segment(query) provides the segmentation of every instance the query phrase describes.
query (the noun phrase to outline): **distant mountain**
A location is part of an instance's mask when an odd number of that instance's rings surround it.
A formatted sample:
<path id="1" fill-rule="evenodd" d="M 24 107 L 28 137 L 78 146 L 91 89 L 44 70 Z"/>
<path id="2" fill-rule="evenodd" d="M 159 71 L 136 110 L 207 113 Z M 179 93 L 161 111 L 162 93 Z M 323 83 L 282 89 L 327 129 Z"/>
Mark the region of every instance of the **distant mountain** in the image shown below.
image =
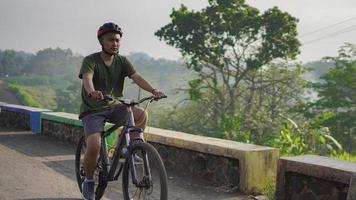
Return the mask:
<path id="1" fill-rule="evenodd" d="M 151 57 L 144 53 L 133 53 L 127 56 L 138 72 L 155 87 L 159 88 L 165 91 L 167 95 L 171 96 L 170 101 L 177 102 L 186 97 L 182 92 L 178 93 L 180 90 L 188 87 L 188 81 L 194 77 L 194 73 L 186 68 L 182 61 L 178 61 L 163 59 L 155 59 Z M 132 98 L 133 97 L 137 97 L 138 93 L 138 87 L 126 82 L 126 87 L 125 96 Z"/>
<path id="2" fill-rule="evenodd" d="M 307 80 L 314 82 L 318 82 L 320 81 L 320 77 L 326 73 L 330 68 L 334 67 L 334 63 L 321 60 L 317 61 L 313 61 L 305 64 L 303 65 L 311 70 L 312 71 L 307 72 L 304 76 Z"/>

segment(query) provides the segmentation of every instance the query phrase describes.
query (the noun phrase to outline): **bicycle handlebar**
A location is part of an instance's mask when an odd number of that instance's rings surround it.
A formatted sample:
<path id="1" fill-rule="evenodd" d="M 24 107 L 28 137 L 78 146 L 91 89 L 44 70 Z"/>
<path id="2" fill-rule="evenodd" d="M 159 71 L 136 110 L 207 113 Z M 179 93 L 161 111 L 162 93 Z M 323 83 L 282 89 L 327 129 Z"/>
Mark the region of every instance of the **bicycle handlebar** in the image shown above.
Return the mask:
<path id="1" fill-rule="evenodd" d="M 122 103 L 128 106 L 134 106 L 139 104 L 145 101 L 150 100 L 150 101 L 164 99 L 162 98 L 167 98 L 166 94 L 165 96 L 158 96 L 152 95 L 154 96 L 150 96 L 140 99 L 139 101 L 129 100 L 129 102 L 119 99 L 118 100 Z M 112 101 L 117 98 L 108 95 L 104 95 L 104 99 L 102 100 L 107 101 Z"/>

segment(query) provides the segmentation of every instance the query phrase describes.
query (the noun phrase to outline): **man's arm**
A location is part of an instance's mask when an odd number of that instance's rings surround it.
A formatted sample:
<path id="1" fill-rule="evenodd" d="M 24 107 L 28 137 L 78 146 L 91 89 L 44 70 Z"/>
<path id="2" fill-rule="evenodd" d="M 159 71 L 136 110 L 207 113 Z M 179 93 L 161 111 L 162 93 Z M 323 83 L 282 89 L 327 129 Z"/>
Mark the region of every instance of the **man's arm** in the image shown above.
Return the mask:
<path id="1" fill-rule="evenodd" d="M 103 95 L 101 91 L 96 91 L 94 87 L 93 81 L 93 74 L 91 73 L 85 73 L 82 78 L 83 85 L 85 90 L 87 93 L 89 97 L 96 99 L 103 99 Z"/>
<path id="2" fill-rule="evenodd" d="M 140 74 L 135 72 L 135 73 L 130 76 L 131 79 L 141 88 L 155 95 L 164 96 L 165 94 L 157 89 L 153 88 Z"/>

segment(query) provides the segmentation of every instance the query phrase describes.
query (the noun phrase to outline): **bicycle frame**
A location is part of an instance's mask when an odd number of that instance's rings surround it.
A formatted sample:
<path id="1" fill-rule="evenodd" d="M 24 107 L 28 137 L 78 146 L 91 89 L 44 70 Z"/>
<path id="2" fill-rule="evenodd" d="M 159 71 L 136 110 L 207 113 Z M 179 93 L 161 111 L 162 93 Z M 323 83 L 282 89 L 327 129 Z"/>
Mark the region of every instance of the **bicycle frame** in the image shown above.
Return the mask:
<path id="1" fill-rule="evenodd" d="M 121 125 L 117 124 L 110 128 L 106 131 L 102 132 L 102 144 L 101 153 L 103 164 L 105 167 L 104 171 L 106 176 L 106 181 L 112 181 L 117 180 L 117 178 L 120 174 L 122 169 L 122 165 L 116 176 L 115 174 L 119 161 L 122 151 L 126 144 L 128 152 L 130 149 L 131 142 L 130 133 L 133 132 L 139 132 L 139 137 L 138 139 L 144 142 L 143 129 L 136 127 L 135 126 L 133 114 L 131 106 L 127 106 L 128 116 L 128 120 L 127 125 L 124 126 L 122 130 L 116 147 L 115 148 L 113 156 L 113 161 L 111 164 L 108 154 L 108 150 L 107 143 L 105 139 L 108 136 L 113 132 L 118 129 Z M 133 169 L 132 173 L 133 177 L 133 184 L 137 184 L 136 172 L 133 167 L 133 160 L 129 158 L 129 162 L 131 169 Z M 144 161 L 147 162 L 147 158 L 144 158 Z"/>

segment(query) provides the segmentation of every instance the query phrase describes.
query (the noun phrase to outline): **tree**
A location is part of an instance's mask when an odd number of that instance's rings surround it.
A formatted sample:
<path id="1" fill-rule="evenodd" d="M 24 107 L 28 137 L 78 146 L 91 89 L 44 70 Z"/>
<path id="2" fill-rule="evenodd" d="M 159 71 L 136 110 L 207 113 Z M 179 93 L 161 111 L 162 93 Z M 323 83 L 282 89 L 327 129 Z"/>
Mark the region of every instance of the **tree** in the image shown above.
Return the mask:
<path id="1" fill-rule="evenodd" d="M 315 84 L 315 88 L 318 92 L 320 98 L 317 102 L 320 107 L 331 109 L 337 109 L 345 111 L 350 111 L 356 109 L 356 45 L 347 44 L 339 49 L 339 55 L 336 57 L 328 57 L 324 59 L 329 60 L 335 63 L 335 67 L 330 69 L 327 73 L 320 77 L 322 81 L 323 79 L 323 82 Z"/>
<path id="2" fill-rule="evenodd" d="M 252 131 L 255 142 L 262 142 L 266 137 L 271 136 L 282 128 L 284 122 L 282 115 L 287 115 L 293 118 L 299 114 L 293 110 L 296 106 L 303 103 L 304 99 L 305 88 L 308 82 L 301 77 L 305 71 L 304 67 L 297 63 L 278 62 L 274 62 L 266 66 L 262 67 L 258 70 L 252 71 L 248 73 L 243 84 L 241 84 L 241 97 L 237 99 L 240 110 L 241 131 Z"/>
<path id="3" fill-rule="evenodd" d="M 248 73 L 243 82 L 239 85 L 240 93 L 236 102 L 237 110 L 235 115 L 231 115 L 225 114 L 221 122 L 221 127 L 218 127 L 216 121 L 212 120 L 210 116 L 213 112 L 207 101 L 191 101 L 185 102 L 169 112 L 160 118 L 160 126 L 163 128 L 173 129 L 190 133 L 216 137 L 245 142 L 252 142 L 258 144 L 265 144 L 266 140 L 272 139 L 284 127 L 285 115 L 299 121 L 301 117 L 296 108 L 305 101 L 304 97 L 304 89 L 308 82 L 304 80 L 302 76 L 305 70 L 303 66 L 296 63 L 293 64 L 281 62 L 277 62 Z M 207 98 L 210 93 L 205 92 L 203 95 Z"/>
<path id="4" fill-rule="evenodd" d="M 65 78 L 67 80 L 72 80 L 76 78 L 83 58 L 82 56 L 74 54 L 70 49 L 62 49 L 58 48 L 54 49 L 48 48 L 37 52 L 31 61 L 30 65 L 27 72 L 33 74 L 49 76 Z"/>
<path id="5" fill-rule="evenodd" d="M 10 76 L 21 75 L 28 66 L 33 56 L 32 54 L 26 53 L 22 51 L 7 50 L 1 51 L 0 49 L 0 77 L 3 76 L 9 75 Z"/>
<path id="6" fill-rule="evenodd" d="M 81 100 L 81 95 L 80 97 L 81 91 L 81 82 L 78 80 L 75 80 L 71 81 L 69 86 L 65 89 L 56 89 L 56 94 L 57 110 L 60 111 L 68 112 L 73 113 L 79 113 L 79 111 Z"/>
<path id="7" fill-rule="evenodd" d="M 278 58 L 283 59 L 293 59 L 297 55 L 300 44 L 296 37 L 297 33 L 296 27 L 297 19 L 282 11 L 275 7 L 268 10 L 261 14 L 257 9 L 248 5 L 242 0 L 209 0 L 209 6 L 201 11 L 188 10 L 183 4 L 179 9 L 173 9 L 170 16 L 172 21 L 155 33 L 160 39 L 179 49 L 185 60 L 188 68 L 192 69 L 198 73 L 198 78 L 190 81 L 190 98 L 195 101 L 201 103 L 202 108 L 207 109 L 206 117 L 217 124 L 216 128 L 221 127 L 226 114 L 230 116 L 234 116 L 238 113 L 237 100 L 242 96 L 241 86 L 250 72 L 255 71 L 265 65 Z"/>
<path id="8" fill-rule="evenodd" d="M 312 104 L 313 111 L 319 111 L 319 113 L 327 112 L 331 112 L 335 113 L 335 116 L 327 121 L 326 125 L 330 126 L 334 137 L 343 144 L 346 150 L 355 152 L 356 138 L 356 60 L 356 45 L 347 43 L 340 48 L 338 56 L 334 57 L 326 57 L 325 60 L 335 63 L 335 66 L 320 78 L 322 82 L 314 84 L 314 88 L 318 93 L 319 99 Z"/>

